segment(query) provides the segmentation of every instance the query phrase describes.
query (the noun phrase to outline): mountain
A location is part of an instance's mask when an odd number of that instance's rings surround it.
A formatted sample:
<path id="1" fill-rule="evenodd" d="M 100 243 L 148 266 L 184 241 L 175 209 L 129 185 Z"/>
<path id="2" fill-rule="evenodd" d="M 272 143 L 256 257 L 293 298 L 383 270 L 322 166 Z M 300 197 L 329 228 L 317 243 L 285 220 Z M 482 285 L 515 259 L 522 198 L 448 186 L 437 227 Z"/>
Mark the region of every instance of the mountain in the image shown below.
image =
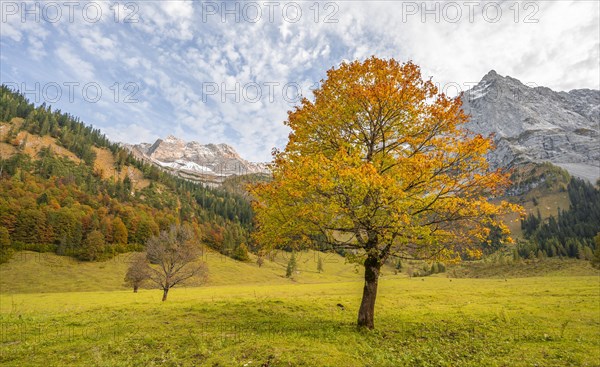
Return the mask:
<path id="1" fill-rule="evenodd" d="M 232 176 L 238 176 L 252 174 L 268 174 L 267 164 L 250 162 L 244 159 L 236 152 L 234 148 L 226 144 L 211 144 L 203 145 L 195 141 L 187 142 L 171 135 L 164 139 L 159 139 L 153 144 L 144 143 L 133 145 L 122 144 L 127 148 L 137 157 L 150 162 L 183 178 L 215 185 L 222 183 L 225 178 Z"/>
<path id="2" fill-rule="evenodd" d="M 600 146 L 599 141 L 600 107 L 600 90 L 578 89 L 567 92 L 557 92 L 545 87 L 530 87 L 509 76 L 503 77 L 492 70 L 475 86 L 466 92 L 463 98 L 463 109 L 472 117 L 466 128 L 486 136 L 494 133 L 497 149 L 488 157 L 492 167 L 509 167 L 528 162 L 550 162 L 565 169 L 572 175 L 594 182 L 600 177 Z"/>

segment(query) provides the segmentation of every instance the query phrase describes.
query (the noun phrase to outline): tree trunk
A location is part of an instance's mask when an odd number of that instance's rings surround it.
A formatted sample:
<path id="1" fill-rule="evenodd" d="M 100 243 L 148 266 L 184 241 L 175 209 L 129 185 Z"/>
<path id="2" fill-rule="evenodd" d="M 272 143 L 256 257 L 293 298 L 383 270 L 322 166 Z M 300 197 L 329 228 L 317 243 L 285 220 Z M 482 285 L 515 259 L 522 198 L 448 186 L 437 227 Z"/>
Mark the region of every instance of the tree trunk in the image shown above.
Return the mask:
<path id="1" fill-rule="evenodd" d="M 136 293 L 138 292 L 138 285 L 134 285 L 133 288 L 133 292 Z"/>
<path id="2" fill-rule="evenodd" d="M 380 272 L 381 264 L 378 258 L 373 256 L 368 256 L 364 263 L 365 269 L 365 281 L 363 291 L 363 295 L 358 315 L 358 326 L 370 329 L 374 329 L 374 313 L 377 291 L 379 274 Z"/>
<path id="3" fill-rule="evenodd" d="M 163 294 L 162 301 L 166 301 L 167 299 L 167 297 L 169 289 L 168 288 L 164 288 L 166 289 L 163 289 Z"/>

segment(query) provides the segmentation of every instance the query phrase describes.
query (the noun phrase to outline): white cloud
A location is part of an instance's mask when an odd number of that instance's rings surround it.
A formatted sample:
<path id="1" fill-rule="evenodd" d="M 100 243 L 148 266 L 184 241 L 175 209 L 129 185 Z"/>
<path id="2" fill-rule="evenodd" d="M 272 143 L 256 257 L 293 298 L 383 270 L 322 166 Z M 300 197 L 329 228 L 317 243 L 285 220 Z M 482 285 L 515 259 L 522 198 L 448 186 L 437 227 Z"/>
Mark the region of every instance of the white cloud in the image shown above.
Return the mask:
<path id="1" fill-rule="evenodd" d="M 107 125 L 103 127 L 103 131 L 110 140 L 122 142 L 154 142 L 159 136 L 153 133 L 151 128 L 137 123 L 126 124 L 120 123 L 119 124 Z"/>
<path id="2" fill-rule="evenodd" d="M 11 24 L 10 22 L 3 22 L 2 25 L 2 29 L 0 33 L 0 37 L 3 38 L 9 38 L 16 42 L 20 42 L 22 38 L 22 34 L 16 26 L 15 24 Z"/>
<path id="3" fill-rule="evenodd" d="M 283 88 L 286 83 L 300 83 L 304 96 L 311 96 L 310 87 L 324 77 L 326 71 L 343 60 L 363 59 L 372 55 L 395 58 L 401 61 L 412 60 L 422 66 L 423 74 L 442 84 L 478 82 L 490 69 L 522 80 L 560 90 L 585 87 L 598 89 L 600 77 L 599 64 L 600 24 L 597 3 L 592 1 L 532 2 L 534 8 L 525 9 L 525 2 L 502 1 L 502 18 L 496 23 L 489 22 L 482 14 L 484 3 L 474 9 L 474 20 L 470 21 L 465 6 L 459 22 L 453 23 L 442 17 L 437 23 L 432 13 L 410 12 L 413 2 L 372 1 L 368 2 L 335 2 L 335 7 L 325 8 L 325 3 L 320 1 L 318 15 L 313 2 L 302 3 L 302 19 L 294 24 L 281 17 L 282 3 L 275 9 L 273 22 L 268 19 L 268 9 L 263 6 L 261 20 L 255 23 L 243 21 L 236 23 L 231 15 L 222 24 L 220 12 L 205 21 L 202 2 L 184 1 L 138 2 L 135 9 L 125 8 L 123 2 L 117 7 L 121 22 L 113 19 L 115 9 L 109 2 L 100 2 L 105 16 L 99 23 L 77 21 L 52 24 L 11 20 L 2 26 L 1 42 L 3 67 L 2 78 L 18 74 L 36 81 L 41 76 L 81 81 L 103 81 L 105 86 L 134 82 L 139 88 L 139 103 L 112 103 L 110 94 L 97 104 L 73 104 L 60 107 L 98 125 L 113 139 L 131 142 L 150 141 L 170 133 L 179 134 L 186 140 L 231 144 L 250 160 L 269 160 L 272 146 L 283 147 L 289 131 L 282 123 L 293 104 L 285 100 Z M 230 94 L 224 102 L 223 89 L 243 89 L 249 83 L 259 83 L 263 98 L 252 103 L 241 95 L 237 103 Z M 214 82 L 220 89 L 216 95 L 206 98 L 203 88 Z M 126 23 L 122 20 L 134 10 L 137 23 Z M 524 23 L 525 17 L 533 11 L 538 23 Z M 268 83 L 275 83 L 273 96 L 269 95 Z M 25 63 L 19 54 L 35 60 Z M 436 2 L 427 2 L 428 9 L 432 10 Z M 325 23 L 326 15 L 337 22 Z M 46 55 L 52 48 L 56 58 Z M 449 3 L 438 2 L 440 10 Z M 223 3 L 216 2 L 221 13 Z M 520 11 L 515 21 L 515 8 Z"/>
<path id="4" fill-rule="evenodd" d="M 78 81 L 84 83 L 95 81 L 95 68 L 91 62 L 85 61 L 68 46 L 61 46 L 55 50 L 55 54 L 59 59 L 63 61 L 65 67 L 64 69 L 65 73 L 69 74 L 72 72 Z"/>
<path id="5" fill-rule="evenodd" d="M 77 35 L 80 39 L 80 43 L 84 50 L 93 56 L 105 60 L 114 60 L 117 56 L 118 46 L 116 41 L 112 38 L 102 33 L 96 28 L 83 28 L 86 30 Z"/>
<path id="6" fill-rule="evenodd" d="M 32 57 L 36 60 L 40 60 L 42 57 L 47 55 L 44 45 L 43 41 L 35 37 L 31 36 L 28 37 L 29 48 L 29 52 Z"/>

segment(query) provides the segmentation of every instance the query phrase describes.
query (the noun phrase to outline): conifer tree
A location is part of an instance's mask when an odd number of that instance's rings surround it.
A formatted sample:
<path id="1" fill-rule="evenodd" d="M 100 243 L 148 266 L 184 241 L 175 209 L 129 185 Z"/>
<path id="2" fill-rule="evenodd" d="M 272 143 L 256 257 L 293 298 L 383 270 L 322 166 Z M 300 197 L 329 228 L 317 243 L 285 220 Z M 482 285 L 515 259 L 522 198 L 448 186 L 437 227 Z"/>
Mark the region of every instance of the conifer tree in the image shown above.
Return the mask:
<path id="1" fill-rule="evenodd" d="M 297 267 L 296 255 L 295 252 L 292 252 L 292 254 L 288 262 L 286 270 L 286 277 L 289 278 L 293 277 L 293 275 L 296 271 Z"/>

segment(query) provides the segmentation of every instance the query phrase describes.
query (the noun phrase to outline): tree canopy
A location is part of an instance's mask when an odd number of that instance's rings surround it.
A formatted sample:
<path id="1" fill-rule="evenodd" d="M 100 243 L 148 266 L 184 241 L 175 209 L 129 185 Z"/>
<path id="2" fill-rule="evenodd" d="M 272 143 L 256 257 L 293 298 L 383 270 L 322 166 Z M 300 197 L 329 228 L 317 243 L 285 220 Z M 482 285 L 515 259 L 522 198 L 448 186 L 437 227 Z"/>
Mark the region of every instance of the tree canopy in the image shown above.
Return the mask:
<path id="1" fill-rule="evenodd" d="M 352 260 L 365 265 L 365 286 L 358 324 L 372 329 L 375 299 L 380 268 L 389 257 L 456 260 L 464 251 L 475 257 L 481 251 L 476 247 L 486 238 L 490 227 L 497 226 L 507 234 L 509 229 L 498 219 L 502 215 L 519 208 L 504 201 L 492 203 L 489 198 L 498 196 L 510 185 L 508 173 L 489 170 L 485 155 L 493 146 L 491 139 L 471 133 L 462 127 L 469 117 L 462 111 L 460 97 L 452 98 L 440 93 L 431 80 L 423 80 L 418 65 L 373 57 L 362 62 L 345 63 L 328 71 L 326 79 L 314 93 L 314 101 L 303 99 L 298 107 L 289 112 L 286 124 L 291 130 L 288 143 L 284 150 L 274 152 L 273 181 L 252 186 L 257 223 L 256 240 L 266 246 L 298 247 L 314 244 L 314 237 L 346 250 Z"/>
<path id="2" fill-rule="evenodd" d="M 201 253 L 200 245 L 191 228 L 187 226 L 180 226 L 172 225 L 168 231 L 161 231 L 159 235 L 151 237 L 148 241 L 146 251 L 146 259 L 155 266 L 148 267 L 146 271 L 150 280 L 163 290 L 163 296 L 162 301 L 166 301 L 170 289 L 180 284 L 193 277 L 198 277 L 202 280 L 206 277 L 207 271 L 205 263 L 197 260 Z"/>

